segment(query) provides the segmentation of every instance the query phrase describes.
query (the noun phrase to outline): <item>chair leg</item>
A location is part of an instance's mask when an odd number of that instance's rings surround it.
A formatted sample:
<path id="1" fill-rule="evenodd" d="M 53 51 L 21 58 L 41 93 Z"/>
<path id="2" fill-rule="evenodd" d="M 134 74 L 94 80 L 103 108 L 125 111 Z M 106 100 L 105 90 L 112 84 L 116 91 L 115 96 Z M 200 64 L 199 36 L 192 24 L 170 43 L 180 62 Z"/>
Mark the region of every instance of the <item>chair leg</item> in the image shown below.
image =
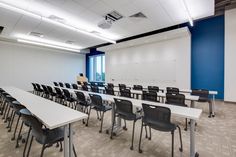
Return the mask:
<path id="1" fill-rule="evenodd" d="M 43 157 L 44 151 L 46 147 L 46 146 L 47 145 L 43 144 L 40 157 Z"/>
<path id="2" fill-rule="evenodd" d="M 12 108 L 11 113 L 9 111 L 10 115 L 8 115 L 6 119 L 8 124 L 7 123 L 7 127 L 5 128 L 9 128 L 11 123 L 12 117 L 13 119 L 14 110 Z"/>
<path id="3" fill-rule="evenodd" d="M 145 124 L 144 128 L 145 126 L 145 134 L 146 132 L 145 138 L 148 138 L 147 127 Z"/>
<path id="4" fill-rule="evenodd" d="M 74 157 L 77 157 L 77 154 L 75 150 L 75 146 L 73 144 L 73 147 Z"/>
<path id="5" fill-rule="evenodd" d="M 112 116 L 113 120 L 112 121 L 112 125 L 111 132 L 110 139 L 113 139 L 113 132 L 115 121 L 116 115 Z"/>
<path id="6" fill-rule="evenodd" d="M 12 136 L 11 140 L 15 140 L 15 137 L 18 126 L 21 115 L 19 115 L 17 121 L 14 132 L 13 137 Z"/>
<path id="7" fill-rule="evenodd" d="M 124 118 L 124 124 L 125 124 L 123 128 L 123 130 L 127 130 L 126 124 L 126 120 Z"/>
<path id="8" fill-rule="evenodd" d="M 141 126 L 140 136 L 139 143 L 139 153 L 142 153 L 141 144 L 142 135 L 143 129 L 143 122 L 140 123 L 142 123 Z"/>
<path id="9" fill-rule="evenodd" d="M 151 127 L 149 127 L 149 131 L 150 135 L 149 140 L 151 140 Z"/>
<path id="10" fill-rule="evenodd" d="M 100 134 L 102 131 L 103 123 L 104 113 L 106 112 L 102 112 L 101 119 L 101 124 L 99 132 Z"/>
<path id="11" fill-rule="evenodd" d="M 183 152 L 183 148 L 182 137 L 181 129 L 178 125 L 177 127 L 179 131 L 180 145 L 180 149 L 179 147 L 180 152 Z"/>
<path id="12" fill-rule="evenodd" d="M 174 157 L 174 131 L 171 132 L 172 136 L 172 149 L 171 154 L 172 152 L 172 157 Z"/>
<path id="13" fill-rule="evenodd" d="M 90 117 L 91 109 L 91 107 L 90 107 L 87 120 L 86 126 L 88 126 L 88 122 Z"/>
<path id="14" fill-rule="evenodd" d="M 187 118 L 185 118 L 185 126 L 184 130 L 187 131 L 188 123 Z"/>
<path id="15" fill-rule="evenodd" d="M 6 104 L 5 110 L 3 116 L 2 120 L 3 119 L 6 119 L 6 116 L 9 109 L 10 109 L 9 104 Z M 5 122 L 5 121 L 4 120 L 4 122 Z"/>
<path id="16" fill-rule="evenodd" d="M 10 105 L 8 105 L 8 109 L 6 115 L 5 114 L 5 119 L 4 123 L 7 123 L 9 117 L 8 117 L 11 109 Z"/>
<path id="17" fill-rule="evenodd" d="M 19 146 L 19 142 L 21 134 L 21 133 L 23 126 L 24 123 L 22 121 L 21 125 L 18 135 L 16 143 L 16 146 L 14 147 L 18 148 Z"/>
<path id="18" fill-rule="evenodd" d="M 32 136 L 29 144 L 30 144 L 28 149 L 27 156 L 25 157 L 29 157 L 30 152 L 33 140 L 34 137 Z"/>
<path id="19" fill-rule="evenodd" d="M 63 150 L 62 141 L 60 141 L 60 150 L 58 151 L 62 152 Z"/>
<path id="20" fill-rule="evenodd" d="M 132 141 L 130 149 L 133 150 L 133 143 L 134 139 L 135 125 L 136 121 L 134 119 L 133 126 L 132 137 Z"/>
<path id="21" fill-rule="evenodd" d="M 11 118 L 11 121 L 9 121 L 10 126 L 9 124 L 9 128 L 8 132 L 11 132 L 12 126 L 15 118 L 15 114 L 16 114 L 14 110 L 13 113 L 13 114 Z"/>
<path id="22" fill-rule="evenodd" d="M 26 139 L 24 148 L 23 153 L 23 157 L 25 157 L 25 153 L 27 148 L 29 137 L 31 132 L 31 128 L 30 126 L 27 134 L 27 138 Z"/>

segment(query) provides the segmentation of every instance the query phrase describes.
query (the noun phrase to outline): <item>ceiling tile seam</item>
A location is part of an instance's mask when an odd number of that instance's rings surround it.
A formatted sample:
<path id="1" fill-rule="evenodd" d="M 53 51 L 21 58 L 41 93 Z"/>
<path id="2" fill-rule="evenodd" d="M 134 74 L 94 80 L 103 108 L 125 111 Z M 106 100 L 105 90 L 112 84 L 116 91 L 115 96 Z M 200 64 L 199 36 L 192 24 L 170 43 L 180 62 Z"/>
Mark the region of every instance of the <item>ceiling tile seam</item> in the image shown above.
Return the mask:
<path id="1" fill-rule="evenodd" d="M 157 0 L 157 2 L 167 15 L 170 19 L 172 22 L 173 24 L 174 22 L 174 20 L 173 19 L 166 9 L 160 1 L 161 0 Z"/>

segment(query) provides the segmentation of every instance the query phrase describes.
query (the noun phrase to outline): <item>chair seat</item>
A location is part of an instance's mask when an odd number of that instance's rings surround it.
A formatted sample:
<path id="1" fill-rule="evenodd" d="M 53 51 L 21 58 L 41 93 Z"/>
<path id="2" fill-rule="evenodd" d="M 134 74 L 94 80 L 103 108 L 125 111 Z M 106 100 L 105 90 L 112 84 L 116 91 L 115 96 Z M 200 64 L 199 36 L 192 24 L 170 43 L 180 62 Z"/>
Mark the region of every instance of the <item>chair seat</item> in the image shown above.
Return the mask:
<path id="1" fill-rule="evenodd" d="M 123 119 L 126 120 L 130 120 L 131 121 L 141 119 L 142 116 L 139 114 L 124 114 L 118 113 L 118 116 Z"/>
<path id="2" fill-rule="evenodd" d="M 174 131 L 176 129 L 176 125 L 171 123 L 167 124 L 168 123 L 154 122 L 149 123 L 151 122 L 146 122 L 148 123 L 144 123 L 146 124 L 152 128 L 160 131 L 169 132 Z"/>
<path id="3" fill-rule="evenodd" d="M 46 129 L 43 130 L 43 135 L 36 134 L 38 133 L 33 130 L 33 134 L 35 138 L 36 136 L 36 141 L 40 143 L 41 144 L 52 144 L 58 141 L 62 141 L 64 138 L 64 129 L 62 128 L 57 128 L 52 130 Z"/>
<path id="4" fill-rule="evenodd" d="M 93 106 L 93 110 L 94 109 L 98 111 L 104 111 L 105 112 L 112 109 L 112 107 L 110 106 L 104 105 L 100 107 L 96 106 Z"/>
<path id="5" fill-rule="evenodd" d="M 73 102 L 77 101 L 76 100 L 76 99 L 72 97 L 70 98 L 66 98 L 66 101 Z"/>
<path id="6" fill-rule="evenodd" d="M 209 102 L 210 100 L 208 98 L 204 97 L 199 97 L 198 103 L 199 102 Z"/>
<path id="7" fill-rule="evenodd" d="M 79 105 L 83 106 L 87 106 L 86 107 L 90 105 L 88 103 L 83 101 L 79 101 Z"/>

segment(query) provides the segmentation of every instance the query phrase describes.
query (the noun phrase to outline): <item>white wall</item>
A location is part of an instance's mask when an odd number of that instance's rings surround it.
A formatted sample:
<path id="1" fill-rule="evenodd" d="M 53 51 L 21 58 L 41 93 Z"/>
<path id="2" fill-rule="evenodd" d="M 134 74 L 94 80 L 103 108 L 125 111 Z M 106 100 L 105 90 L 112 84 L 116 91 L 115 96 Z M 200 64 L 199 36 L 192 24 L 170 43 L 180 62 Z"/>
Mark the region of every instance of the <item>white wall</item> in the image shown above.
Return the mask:
<path id="1" fill-rule="evenodd" d="M 106 82 L 123 83 L 131 85 L 136 84 L 140 84 L 145 86 L 150 85 L 156 85 L 160 87 L 172 86 L 176 86 L 180 88 L 185 88 L 190 89 L 190 82 L 191 48 L 191 44 L 189 31 L 186 28 L 185 30 L 181 29 L 177 36 L 175 32 L 180 30 L 174 30 L 173 33 L 168 32 L 168 36 L 161 34 L 156 35 L 145 38 L 137 39 L 140 41 L 130 44 L 131 43 L 123 44 L 122 42 L 123 46 L 118 45 L 113 45 L 112 48 L 101 48 L 100 50 L 105 51 L 106 59 Z M 161 37 L 155 37 L 157 36 L 163 36 Z M 152 39 L 157 38 L 154 40 Z"/>
<path id="2" fill-rule="evenodd" d="M 225 101 L 229 101 L 236 102 L 236 69 L 235 71 L 236 65 L 236 9 L 232 9 L 234 10 L 229 10 L 225 12 L 225 80 L 224 99 Z"/>
<path id="3" fill-rule="evenodd" d="M 33 46 L 19 45 L 21 44 L 0 41 L 0 86 L 15 86 L 27 90 L 32 90 L 31 82 L 35 82 L 48 84 L 52 84 L 53 81 L 58 81 L 67 82 L 71 83 L 76 81 L 76 77 L 80 72 L 85 73 L 85 55 L 79 54 L 66 53 L 62 51 L 58 50 L 54 50 L 45 48 L 40 48 Z"/>

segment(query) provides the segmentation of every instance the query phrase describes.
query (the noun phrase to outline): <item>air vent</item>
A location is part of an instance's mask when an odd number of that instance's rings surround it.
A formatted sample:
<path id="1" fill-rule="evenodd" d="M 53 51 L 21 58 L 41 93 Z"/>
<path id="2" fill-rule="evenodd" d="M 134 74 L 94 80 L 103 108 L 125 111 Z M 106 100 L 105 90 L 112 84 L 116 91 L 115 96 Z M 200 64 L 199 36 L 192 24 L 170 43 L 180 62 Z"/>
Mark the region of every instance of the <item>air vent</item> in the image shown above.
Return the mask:
<path id="1" fill-rule="evenodd" d="M 134 14 L 128 17 L 135 18 L 146 18 L 148 17 L 141 12 L 137 12 L 139 13 Z"/>
<path id="2" fill-rule="evenodd" d="M 1 34 L 4 28 L 3 26 L 0 26 L 0 34 Z"/>
<path id="3" fill-rule="evenodd" d="M 105 18 L 108 19 L 112 20 L 113 22 L 119 20 L 123 18 L 123 17 L 120 13 L 116 11 L 113 11 L 105 15 Z"/>
<path id="4" fill-rule="evenodd" d="M 41 33 L 37 32 L 30 32 L 30 34 L 28 35 L 39 37 L 41 38 L 45 36 Z"/>
<path id="5" fill-rule="evenodd" d="M 66 20 L 62 18 L 55 15 L 50 15 L 48 18 L 55 21 L 62 23 L 65 23 L 66 21 Z"/>

